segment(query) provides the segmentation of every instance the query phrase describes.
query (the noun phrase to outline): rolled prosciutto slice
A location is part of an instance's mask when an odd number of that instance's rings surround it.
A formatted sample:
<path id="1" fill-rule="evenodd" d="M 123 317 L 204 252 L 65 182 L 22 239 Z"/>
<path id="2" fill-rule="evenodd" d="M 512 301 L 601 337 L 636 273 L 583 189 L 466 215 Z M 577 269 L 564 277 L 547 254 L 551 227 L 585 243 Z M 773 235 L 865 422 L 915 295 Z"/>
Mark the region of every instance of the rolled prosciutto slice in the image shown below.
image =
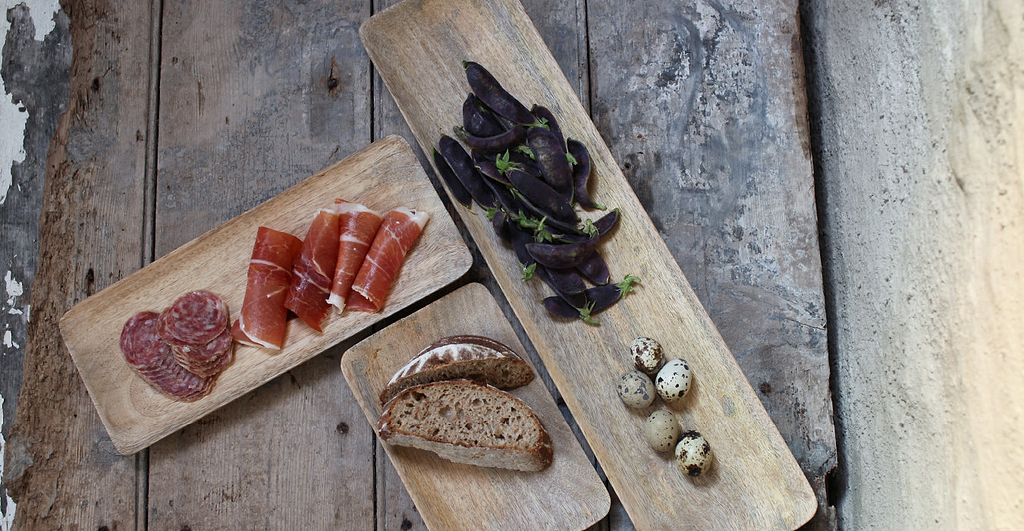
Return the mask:
<path id="1" fill-rule="evenodd" d="M 407 253 L 422 231 L 429 218 L 429 214 L 401 207 L 386 214 L 363 263 L 352 285 L 352 292 L 348 299 L 348 306 L 354 310 L 375 312 L 381 310 L 392 283 L 403 263 Z"/>
<path id="2" fill-rule="evenodd" d="M 138 313 L 128 320 L 123 327 L 120 339 L 120 347 L 128 365 L 148 383 L 162 393 L 176 400 L 190 402 L 206 396 L 212 389 L 215 379 L 202 377 L 190 372 L 176 362 L 172 353 L 172 347 L 162 340 L 159 333 L 159 314 L 147 311 Z"/>
<path id="3" fill-rule="evenodd" d="M 305 323 L 318 332 L 322 332 L 321 325 L 331 306 L 327 301 L 331 291 L 332 281 L 338 256 L 339 238 L 339 216 L 331 209 L 322 209 L 317 214 L 307 233 L 299 254 L 294 264 L 291 282 L 285 302 L 285 306 L 301 318 Z"/>
<path id="4" fill-rule="evenodd" d="M 292 278 L 293 266 L 302 246 L 302 241 L 295 236 L 265 227 L 259 227 L 249 265 L 245 295 L 239 315 L 232 328 L 231 334 L 235 340 L 248 345 L 276 349 L 282 348 L 286 328 L 288 311 L 285 304 Z"/>
<path id="5" fill-rule="evenodd" d="M 339 216 L 339 251 L 330 295 L 327 302 L 334 306 L 340 311 L 344 310 L 352 283 L 358 272 L 382 222 L 380 214 L 360 204 L 346 201 L 342 199 L 335 199 L 335 210 Z"/>

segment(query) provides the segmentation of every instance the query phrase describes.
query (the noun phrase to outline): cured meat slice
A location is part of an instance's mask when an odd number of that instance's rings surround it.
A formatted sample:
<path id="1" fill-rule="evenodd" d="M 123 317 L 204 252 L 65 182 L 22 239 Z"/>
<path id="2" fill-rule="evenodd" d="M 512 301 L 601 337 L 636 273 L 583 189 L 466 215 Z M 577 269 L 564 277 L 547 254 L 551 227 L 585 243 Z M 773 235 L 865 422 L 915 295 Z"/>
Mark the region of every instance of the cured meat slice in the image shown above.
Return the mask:
<path id="1" fill-rule="evenodd" d="M 370 312 L 370 313 L 375 312 L 379 309 L 371 301 L 357 292 L 351 290 L 346 302 L 346 307 L 351 310 L 355 311 Z"/>
<path id="2" fill-rule="evenodd" d="M 285 303 L 292 277 L 293 266 L 303 242 L 293 235 L 259 226 L 248 269 L 246 290 L 239 316 L 232 327 L 232 336 L 238 341 L 251 346 L 280 349 L 283 345 L 288 313 Z"/>
<path id="3" fill-rule="evenodd" d="M 160 314 L 158 331 L 161 339 L 171 345 L 188 346 L 201 346 L 207 344 L 221 334 L 228 325 L 229 312 L 224 302 L 215 294 L 202 290 L 190 292 L 180 297 Z"/>
<path id="4" fill-rule="evenodd" d="M 176 362 L 194 374 L 205 377 L 213 376 L 221 372 L 233 360 L 233 342 L 230 330 L 226 328 L 219 336 L 209 343 L 201 347 L 177 346 L 172 346 L 171 351 Z"/>
<path id="5" fill-rule="evenodd" d="M 382 222 L 380 214 L 360 204 L 338 199 L 335 202 L 335 210 L 339 216 L 339 244 L 338 257 L 328 303 L 334 306 L 340 311 L 344 310 L 351 286 Z"/>
<path id="6" fill-rule="evenodd" d="M 308 231 L 298 256 L 293 266 L 293 273 L 289 290 L 284 305 L 301 318 L 305 323 L 318 332 L 322 332 L 321 325 L 331 305 L 326 301 L 330 294 L 333 276 L 338 255 L 339 237 L 338 213 L 328 209 L 322 209 L 317 214 Z"/>
<path id="7" fill-rule="evenodd" d="M 364 311 L 379 311 L 383 305 L 393 281 L 403 263 L 407 253 L 422 231 L 429 218 L 429 214 L 402 207 L 387 212 L 352 286 L 353 294 L 358 294 L 367 300 L 373 309 Z M 359 302 L 350 295 L 350 304 Z"/>
<path id="8" fill-rule="evenodd" d="M 170 347 L 160 339 L 158 332 L 158 324 L 159 314 L 147 311 L 138 313 L 128 320 L 123 327 L 120 339 L 120 347 L 129 365 L 140 370 L 145 370 L 150 367 L 157 365 L 167 357 Z"/>
<path id="9" fill-rule="evenodd" d="M 176 400 L 190 402 L 206 396 L 212 389 L 215 379 L 202 377 L 190 372 L 176 362 L 171 351 L 171 347 L 160 338 L 159 329 L 160 314 L 153 312 L 140 312 L 128 320 L 123 327 L 120 339 L 120 347 L 128 365 L 148 383 L 164 394 Z"/>

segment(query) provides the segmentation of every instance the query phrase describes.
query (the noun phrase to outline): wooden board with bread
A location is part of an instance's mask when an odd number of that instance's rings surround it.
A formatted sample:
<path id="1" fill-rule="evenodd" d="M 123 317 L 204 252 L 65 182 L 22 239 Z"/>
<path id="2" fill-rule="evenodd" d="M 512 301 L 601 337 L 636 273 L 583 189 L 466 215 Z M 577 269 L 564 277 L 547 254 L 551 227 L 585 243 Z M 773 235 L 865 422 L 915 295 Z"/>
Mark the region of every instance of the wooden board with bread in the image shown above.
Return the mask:
<path id="1" fill-rule="evenodd" d="M 482 456 L 476 464 L 457 463 L 426 450 L 395 445 L 382 441 L 382 445 L 406 487 L 426 525 L 432 529 L 585 529 L 601 519 L 610 507 L 610 495 L 540 378 L 535 378 L 506 392 L 469 381 L 473 368 L 448 373 L 434 372 L 447 398 L 464 392 L 468 402 L 502 393 L 526 405 L 540 422 L 550 438 L 551 462 L 538 471 L 523 471 L 487 466 L 493 463 Z M 492 339 L 519 354 L 526 352 L 492 296 L 483 285 L 472 282 L 355 345 L 344 354 L 341 364 L 343 373 L 370 424 L 378 431 L 384 409 L 380 400 L 382 391 L 397 374 L 427 347 L 439 339 L 455 336 L 474 336 Z M 447 346 L 448 352 L 455 358 L 480 346 L 467 342 Z M 416 385 L 394 395 L 391 404 L 417 391 Z M 480 378 L 488 381 L 496 372 L 486 371 Z M 501 407 L 507 407 L 514 402 L 501 399 Z M 500 423 L 502 418 L 480 419 Z M 524 353 L 520 358 L 529 365 Z M 421 387 L 434 385 L 422 382 Z"/>

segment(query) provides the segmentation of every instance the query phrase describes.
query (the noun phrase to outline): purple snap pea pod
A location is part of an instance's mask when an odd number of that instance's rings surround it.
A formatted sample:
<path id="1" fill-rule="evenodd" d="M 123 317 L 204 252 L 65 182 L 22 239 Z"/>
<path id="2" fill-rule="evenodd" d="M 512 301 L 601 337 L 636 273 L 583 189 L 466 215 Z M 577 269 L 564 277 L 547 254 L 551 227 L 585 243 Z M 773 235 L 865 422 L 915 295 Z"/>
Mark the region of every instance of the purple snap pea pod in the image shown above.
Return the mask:
<path id="1" fill-rule="evenodd" d="M 489 187 L 497 201 L 498 206 L 507 211 L 512 213 L 517 212 L 521 209 L 521 206 L 507 185 L 491 179 L 484 179 L 485 185 Z"/>
<path id="2" fill-rule="evenodd" d="M 572 171 L 567 158 L 559 140 L 551 130 L 541 127 L 530 127 L 527 132 L 527 141 L 542 172 L 544 180 L 556 191 L 568 200 L 572 201 L 574 190 Z"/>
<path id="3" fill-rule="evenodd" d="M 589 258 L 585 259 L 583 263 L 579 264 L 576 268 L 579 273 L 588 280 L 597 285 L 606 285 L 610 280 L 610 273 L 607 264 L 599 252 L 595 251 Z"/>
<path id="4" fill-rule="evenodd" d="M 606 235 L 617 223 L 621 213 L 617 207 L 597 220 L 593 222 L 593 226 L 598 230 L 598 233 L 602 236 Z"/>
<path id="5" fill-rule="evenodd" d="M 534 105 L 531 110 L 531 113 L 539 120 L 543 120 L 548 129 L 552 131 L 552 132 L 558 140 L 561 148 L 564 152 L 566 148 L 565 140 L 557 122 L 550 110 L 545 107 L 538 105 Z"/>
<path id="6" fill-rule="evenodd" d="M 492 207 L 496 204 L 496 200 L 491 189 L 484 183 L 485 179 L 476 169 L 470 156 L 458 142 L 449 136 L 441 135 L 438 150 L 455 175 L 462 183 L 476 202 L 485 207 Z"/>
<path id="7" fill-rule="evenodd" d="M 540 166 L 537 163 L 532 157 L 518 150 L 513 150 L 509 152 L 508 160 L 513 163 L 518 164 L 519 168 L 533 176 L 540 178 L 542 173 Z"/>
<path id="8" fill-rule="evenodd" d="M 609 233 L 615 226 L 619 218 L 619 210 L 617 207 L 600 218 L 590 223 L 593 228 L 588 234 L 585 230 L 582 235 L 571 233 L 559 235 L 560 241 L 570 243 L 583 241 L 590 238 L 595 230 L 597 235 L 602 237 Z"/>
<path id="9" fill-rule="evenodd" d="M 581 308 L 585 307 L 585 304 L 579 308 L 574 306 L 563 298 L 557 295 L 544 298 L 542 303 L 548 311 L 553 314 L 561 317 L 570 318 L 581 318 Z"/>
<path id="10" fill-rule="evenodd" d="M 575 224 L 577 220 L 577 215 L 568 201 L 548 185 L 542 181 L 521 170 L 510 170 L 505 174 L 522 197 L 546 216 L 558 221 L 568 224 Z"/>
<path id="11" fill-rule="evenodd" d="M 499 120 L 487 109 L 483 105 L 480 101 L 474 94 L 470 93 L 464 102 L 462 111 L 463 113 L 463 127 L 471 134 L 482 137 L 487 137 L 496 135 L 505 131 L 505 128 Z"/>
<path id="12" fill-rule="evenodd" d="M 532 265 L 537 262 L 526 249 L 526 246 L 533 242 L 533 236 L 512 222 L 508 223 L 511 243 L 518 260 L 524 268 Z"/>
<path id="13" fill-rule="evenodd" d="M 462 138 L 471 149 L 487 153 L 500 153 L 509 150 L 522 143 L 525 137 L 525 127 L 517 124 L 508 130 L 493 136 L 486 137 L 473 135 L 463 128 L 459 127 L 454 128 L 455 133 Z"/>
<path id="14" fill-rule="evenodd" d="M 464 61 L 463 66 L 466 72 L 467 81 L 473 93 L 489 108 L 498 115 L 518 124 L 529 125 L 535 123 L 536 119 L 525 106 L 503 88 L 494 76 L 482 66 L 475 62 L 469 61 Z"/>
<path id="15" fill-rule="evenodd" d="M 467 207 L 471 206 L 472 201 L 472 197 L 469 192 L 459 179 L 455 175 L 447 162 L 439 152 L 435 149 L 432 154 L 435 164 L 441 177 L 447 185 L 456 201 Z"/>
<path id="16" fill-rule="evenodd" d="M 511 184 L 507 177 L 499 170 L 494 161 L 488 159 L 482 156 L 477 152 L 473 152 L 473 160 L 478 170 L 486 177 L 490 178 L 490 179 L 507 185 Z"/>
<path id="17" fill-rule="evenodd" d="M 627 294 L 632 290 L 632 284 L 641 280 L 634 276 L 627 275 L 622 282 L 615 284 L 609 284 L 588 289 L 585 292 L 588 303 L 582 307 L 574 307 L 559 296 L 548 297 L 543 300 L 544 307 L 554 315 L 571 318 L 579 318 L 591 324 L 600 324 L 593 315 L 608 308 Z"/>
<path id="18" fill-rule="evenodd" d="M 585 292 L 586 286 L 581 276 L 576 272 L 572 270 L 560 270 L 550 269 L 540 265 L 535 269 L 535 274 L 543 281 L 561 298 L 571 305 L 577 307 L 581 307 L 585 306 L 587 302 Z"/>
<path id="19" fill-rule="evenodd" d="M 556 244 L 550 243 L 531 243 L 526 245 L 526 249 L 533 258 L 540 264 L 553 269 L 564 269 L 575 268 L 596 252 L 599 241 L 599 237 L 595 236 L 585 242 Z"/>
<path id="20" fill-rule="evenodd" d="M 585 208 L 594 209 L 605 210 L 605 206 L 595 203 L 590 197 L 587 189 L 589 178 L 591 171 L 591 161 L 589 153 L 585 145 L 574 139 L 569 139 L 567 142 L 567 148 L 568 152 L 576 161 L 572 168 L 572 177 L 576 203 Z"/>
<path id="21" fill-rule="evenodd" d="M 497 235 L 505 242 L 510 242 L 510 230 L 509 230 L 507 218 L 504 212 L 499 209 L 495 211 L 492 221 L 492 227 Z"/>

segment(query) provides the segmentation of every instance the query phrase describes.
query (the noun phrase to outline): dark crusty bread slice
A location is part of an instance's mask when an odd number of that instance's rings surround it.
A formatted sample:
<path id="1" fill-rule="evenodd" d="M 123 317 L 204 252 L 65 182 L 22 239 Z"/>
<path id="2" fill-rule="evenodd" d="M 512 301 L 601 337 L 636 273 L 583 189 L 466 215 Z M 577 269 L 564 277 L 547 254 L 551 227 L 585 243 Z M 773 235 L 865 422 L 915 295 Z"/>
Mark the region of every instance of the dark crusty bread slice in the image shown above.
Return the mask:
<path id="1" fill-rule="evenodd" d="M 406 389 L 387 403 L 378 422 L 378 434 L 382 440 L 393 445 L 413 447 L 430 451 L 450 461 L 488 467 L 494 467 L 524 471 L 538 471 L 546 468 L 552 463 L 553 451 L 550 437 L 537 416 L 524 402 L 506 392 L 491 386 L 466 380 L 446 380 L 421 385 Z"/>
<path id="2" fill-rule="evenodd" d="M 509 347 L 500 342 L 486 337 L 470 335 L 457 335 L 443 338 L 425 348 L 405 365 L 396 372 L 380 394 L 380 403 L 384 404 L 403 390 L 413 386 L 435 381 L 455 379 L 468 379 L 491 385 L 500 389 L 511 389 L 529 383 L 533 377 L 532 369 L 522 358 Z"/>

